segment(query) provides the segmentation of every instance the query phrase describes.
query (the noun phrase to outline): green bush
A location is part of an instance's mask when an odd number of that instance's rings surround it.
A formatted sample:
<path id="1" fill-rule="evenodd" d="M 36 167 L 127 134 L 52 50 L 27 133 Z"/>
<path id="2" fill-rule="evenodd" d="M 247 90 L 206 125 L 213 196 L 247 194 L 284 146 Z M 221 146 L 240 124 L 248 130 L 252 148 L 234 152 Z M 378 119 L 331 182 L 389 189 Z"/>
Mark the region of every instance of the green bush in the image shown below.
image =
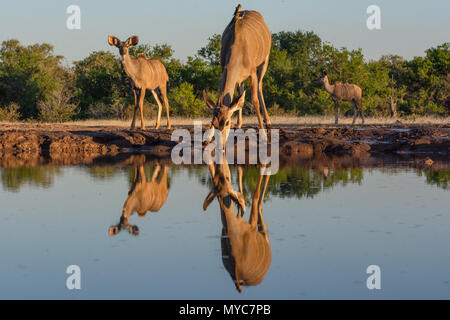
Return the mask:
<path id="1" fill-rule="evenodd" d="M 88 118 L 99 119 L 123 119 L 126 108 L 124 104 L 119 103 L 115 103 L 111 105 L 109 105 L 103 102 L 99 102 L 90 106 L 87 112 Z"/>
<path id="2" fill-rule="evenodd" d="M 346 48 L 336 48 L 312 32 L 275 32 L 273 39 L 269 65 L 263 84 L 264 95 L 269 114 L 290 114 L 297 115 L 334 114 L 334 106 L 327 92 L 316 81 L 323 70 L 327 70 L 331 82 L 347 82 L 359 85 L 363 92 L 363 106 L 367 115 L 386 116 L 390 114 L 391 102 L 396 102 L 398 114 L 402 116 L 435 114 L 450 115 L 450 43 L 445 43 L 426 51 L 424 56 L 407 60 L 395 55 L 387 55 L 376 61 L 366 61 L 361 50 L 350 50 Z M 23 46 L 16 39 L 2 42 L 0 49 L 0 106 L 0 118 L 10 122 L 19 119 L 39 119 L 45 121 L 64 121 L 81 118 L 112 119 L 129 119 L 134 111 L 132 104 L 134 100 L 129 81 L 116 50 L 112 53 L 104 51 L 94 52 L 84 59 L 74 63 L 74 68 L 62 66 L 63 57 L 55 55 L 52 46 L 46 43 Z M 206 46 L 197 51 L 197 55 L 182 61 L 173 57 L 174 52 L 168 44 L 140 45 L 129 50 L 132 55 L 142 52 L 149 57 L 159 58 L 165 66 L 170 77 L 169 98 L 172 114 L 187 117 L 208 116 L 209 112 L 203 102 L 202 91 L 206 90 L 213 100 L 217 102 L 217 91 L 221 85 L 220 46 L 221 36 L 216 34 L 209 38 Z M 147 92 L 144 113 L 145 118 L 156 115 L 156 107 L 151 93 Z M 244 114 L 252 114 L 255 110 L 246 106 L 251 102 L 248 80 L 245 86 L 248 96 Z M 350 103 L 341 103 L 341 114 L 351 110 Z M 63 89 L 74 94 L 68 98 L 57 97 Z"/>
<path id="3" fill-rule="evenodd" d="M 192 84 L 184 82 L 180 84 L 180 86 L 171 90 L 169 96 L 169 102 L 171 106 L 171 110 L 174 114 L 181 115 L 185 117 L 195 117 L 209 115 L 209 112 L 203 100 L 196 97 L 194 93 L 194 88 Z"/>
<path id="4" fill-rule="evenodd" d="M 78 116 L 82 118 L 90 117 L 90 112 L 94 112 L 97 117 L 97 111 L 102 111 L 97 109 L 102 109 L 107 113 L 107 117 L 109 112 L 105 106 L 113 105 L 131 98 L 132 94 L 130 85 L 121 62 L 116 56 L 109 52 L 101 51 L 92 53 L 87 57 L 80 61 L 75 62 L 74 72 L 75 84 L 77 89 L 75 95 L 75 99 L 79 102 L 80 108 L 80 112 Z"/>
<path id="5" fill-rule="evenodd" d="M 4 121 L 11 122 L 18 121 L 21 117 L 21 115 L 19 111 L 21 107 L 17 104 L 13 102 L 11 102 L 8 106 L 4 107 L 0 107 L 0 121 Z"/>
<path id="6" fill-rule="evenodd" d="M 45 43 L 26 46 L 21 45 L 18 40 L 9 40 L 3 42 L 0 49 L 0 104 L 6 105 L 12 102 L 16 103 L 21 106 L 20 113 L 25 118 L 35 118 L 38 113 L 37 107 L 38 101 L 46 100 L 51 96 L 52 92 L 61 88 L 69 84 L 70 75 L 68 69 L 62 67 L 61 62 L 64 57 L 54 55 L 53 50 L 53 46 Z"/>
<path id="7" fill-rule="evenodd" d="M 144 118 L 145 119 L 154 119 L 156 118 L 158 106 L 155 104 L 144 102 L 143 108 Z M 125 106 L 120 117 L 123 120 L 128 120 L 132 119 L 134 112 L 134 108 L 135 110 L 134 104 L 130 104 L 126 106 Z M 139 120 L 140 118 L 140 111 L 138 108 L 136 114 L 136 119 Z M 163 105 L 161 116 L 161 118 L 165 117 L 165 109 Z M 172 111 L 170 111 L 171 116 L 172 115 Z"/>
<path id="8" fill-rule="evenodd" d="M 73 120 L 74 116 L 77 112 L 77 105 L 70 102 L 71 97 L 67 90 L 62 89 L 53 93 L 51 97 L 47 100 L 38 102 L 39 120 L 46 122 L 64 122 Z"/>

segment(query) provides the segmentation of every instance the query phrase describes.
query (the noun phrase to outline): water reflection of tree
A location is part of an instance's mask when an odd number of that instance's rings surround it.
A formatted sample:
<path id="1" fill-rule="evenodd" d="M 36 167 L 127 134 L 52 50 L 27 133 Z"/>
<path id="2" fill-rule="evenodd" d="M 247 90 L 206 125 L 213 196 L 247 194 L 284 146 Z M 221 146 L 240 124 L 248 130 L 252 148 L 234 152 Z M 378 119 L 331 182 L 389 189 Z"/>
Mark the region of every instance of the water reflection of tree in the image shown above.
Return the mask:
<path id="1" fill-rule="evenodd" d="M 99 180 L 110 180 L 115 177 L 122 173 L 124 170 L 124 168 L 116 166 L 104 165 L 102 166 L 91 166 L 87 168 L 88 174 L 92 177 Z"/>
<path id="2" fill-rule="evenodd" d="M 50 187 L 54 182 L 54 177 L 62 173 L 61 167 L 49 166 L 42 166 L 44 167 L 26 168 L 5 168 L 1 169 L 1 178 L 3 187 L 7 190 L 15 192 L 19 192 L 21 187 L 24 185 L 28 185 L 46 188 Z"/>
<path id="3" fill-rule="evenodd" d="M 419 171 L 416 173 L 420 176 L 424 175 L 425 173 L 426 182 L 427 184 L 434 185 L 443 189 L 446 190 L 450 189 L 450 170 L 444 170 L 442 171 Z"/>
<path id="4" fill-rule="evenodd" d="M 295 198 L 299 199 L 304 197 L 311 198 L 323 191 L 338 185 L 344 186 L 348 184 L 352 184 L 356 183 L 361 184 L 363 177 L 363 172 L 362 168 L 343 169 L 330 169 L 327 175 L 322 171 L 305 168 L 281 168 L 276 175 L 272 176 L 268 186 L 266 197 L 272 195 L 282 198 Z M 247 181 L 243 189 L 251 190 L 255 188 L 257 183 L 259 174 L 258 169 L 254 168 L 244 169 L 244 181 Z"/>
<path id="5" fill-rule="evenodd" d="M 348 184 L 361 184 L 363 179 L 363 168 L 341 169 L 330 169 L 328 173 L 324 175 L 324 171 L 301 168 L 286 167 L 280 168 L 276 175 L 273 175 L 269 181 L 266 193 L 266 200 L 271 198 L 271 196 L 276 196 L 282 198 L 295 198 L 299 199 L 304 197 L 311 198 L 323 191 L 338 185 L 344 186 Z M 244 183 L 243 188 L 247 204 L 251 199 L 247 196 L 252 194 L 251 190 L 255 190 L 259 177 L 259 169 L 255 167 L 248 167 L 243 169 L 243 179 Z M 207 171 L 200 168 L 195 168 L 195 174 L 202 185 L 212 186 L 211 182 L 207 175 Z M 229 169 L 235 171 L 238 169 L 234 166 Z M 237 186 L 237 181 L 233 181 L 233 185 Z M 233 171 L 231 176 L 237 176 Z"/>
<path id="6" fill-rule="evenodd" d="M 130 189 L 133 184 L 135 172 L 135 166 L 113 166 L 105 165 L 103 166 L 92 166 L 87 168 L 87 171 L 90 176 L 98 180 L 104 180 L 108 181 L 121 175 L 127 177 Z M 144 164 L 144 169 L 147 177 L 151 177 L 155 169 L 156 162 L 154 163 L 149 162 L 149 163 Z M 171 176 L 169 174 L 167 183 L 170 188 Z M 176 167 L 172 166 L 170 172 Z"/>
<path id="7" fill-rule="evenodd" d="M 363 179 L 363 168 L 339 169 L 330 169 L 326 176 L 323 171 L 297 167 L 280 168 L 277 174 L 271 177 L 265 199 L 270 199 L 271 195 L 289 198 L 293 197 L 297 198 L 312 197 L 325 190 L 338 185 L 361 184 Z M 6 190 L 18 192 L 23 185 L 28 185 L 47 188 L 53 184 L 55 176 L 63 173 L 62 167 L 52 166 L 44 166 L 32 168 L 4 168 L 0 169 L 2 185 Z M 91 166 L 86 168 L 87 173 L 94 179 L 103 180 L 110 180 L 120 175 L 126 175 L 131 186 L 134 173 L 134 166 L 124 167 L 110 165 L 112 166 Z M 188 178 L 197 178 L 201 184 L 211 187 L 211 183 L 206 166 L 180 167 L 171 165 L 168 182 L 170 186 L 171 179 L 183 173 L 187 169 Z M 416 171 L 418 176 L 425 176 L 426 183 L 446 190 L 450 189 L 450 169 L 441 171 Z M 256 187 L 259 175 L 258 168 L 248 167 L 244 170 L 244 193 L 249 194 Z M 150 163 L 144 167 L 149 177 L 153 173 L 154 166 Z M 397 174 L 403 170 L 386 169 L 380 168 L 381 171 L 390 174 Z M 236 170 L 236 166 L 232 166 L 231 170 Z"/>

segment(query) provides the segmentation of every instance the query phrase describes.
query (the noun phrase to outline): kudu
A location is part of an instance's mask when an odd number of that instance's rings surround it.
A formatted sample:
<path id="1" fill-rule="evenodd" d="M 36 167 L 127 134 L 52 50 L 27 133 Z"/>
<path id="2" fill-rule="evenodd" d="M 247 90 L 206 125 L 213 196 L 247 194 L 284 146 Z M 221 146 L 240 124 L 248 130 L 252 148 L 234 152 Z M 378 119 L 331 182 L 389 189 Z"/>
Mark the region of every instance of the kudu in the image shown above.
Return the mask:
<path id="1" fill-rule="evenodd" d="M 214 183 L 213 189 L 206 198 L 203 205 L 204 211 L 216 196 L 219 203 L 223 227 L 221 240 L 222 254 L 222 260 L 225 267 L 235 284 L 237 290 L 242 293 L 242 286 L 251 286 L 261 283 L 270 267 L 271 261 L 271 250 L 267 227 L 262 215 L 262 206 L 266 189 L 270 175 L 265 175 L 261 172 L 252 200 L 251 212 L 248 222 L 243 219 L 243 215 L 245 211 L 245 201 L 242 192 L 242 168 L 238 167 L 239 183 L 239 192 L 235 191 L 231 184 L 231 176 L 229 166 L 225 159 L 223 164 L 209 165 L 210 172 Z M 236 205 L 239 213 L 236 215 L 233 201 Z"/>
<path id="2" fill-rule="evenodd" d="M 131 83 L 135 102 L 134 114 L 131 126 L 132 131 L 135 126 L 136 113 L 138 108 L 140 109 L 141 121 L 141 129 L 145 129 L 143 110 L 143 103 L 147 89 L 151 91 L 158 105 L 158 113 L 156 121 L 156 129 L 159 128 L 162 109 L 162 101 L 163 99 L 167 117 L 167 128 L 171 128 L 169 113 L 170 108 L 167 97 L 167 86 L 169 79 L 166 69 L 162 63 L 157 59 L 153 58 L 147 59 L 144 53 L 139 53 L 137 59 L 129 55 L 129 47 L 137 45 L 138 41 L 138 36 L 132 36 L 123 42 L 113 36 L 109 36 L 108 41 L 109 45 L 118 47 L 119 51 L 125 71 Z"/>
<path id="3" fill-rule="evenodd" d="M 261 111 L 264 113 L 264 118 L 267 128 L 271 127 L 269 116 L 265 105 L 262 88 L 262 82 L 268 66 L 271 46 L 271 34 L 261 14 L 255 11 L 241 11 L 241 5 L 238 5 L 231 21 L 223 32 L 222 37 L 220 57 L 220 61 L 222 69 L 222 75 L 221 86 L 218 101 L 215 105 L 211 99 L 205 91 L 203 91 L 204 100 L 213 115 L 209 140 L 213 137 L 214 129 L 221 131 L 225 143 L 231 125 L 231 118 L 234 112 L 239 111 L 237 125 L 240 129 L 242 125 L 242 109 L 244 105 L 245 97 L 245 93 L 243 84 L 246 79 L 250 77 L 252 96 L 252 102 L 257 114 L 260 128 L 264 128 Z M 238 87 L 239 97 L 233 100 L 236 84 Z"/>
<path id="4" fill-rule="evenodd" d="M 122 214 L 119 223 L 109 228 L 109 235 L 111 236 L 115 235 L 125 228 L 130 234 L 137 236 L 139 232 L 138 227 L 129 223 L 129 219 L 135 211 L 140 218 L 146 215 L 147 211 L 155 212 L 159 211 L 166 201 L 168 194 L 167 177 L 168 171 L 168 167 L 164 165 L 162 174 L 160 179 L 158 182 L 158 176 L 161 170 L 160 165 L 157 165 L 153 173 L 150 181 L 147 180 L 143 164 L 135 167 L 134 178 L 132 186 L 128 196 L 123 206 Z"/>
<path id="5" fill-rule="evenodd" d="M 352 125 L 354 125 L 356 119 L 359 113 L 362 120 L 362 125 L 364 125 L 364 119 L 362 103 L 362 91 L 360 87 L 354 84 L 344 84 L 337 82 L 333 85 L 330 84 L 328 79 L 327 72 L 323 72 L 319 80 L 323 85 L 325 89 L 330 95 L 335 105 L 335 124 L 338 124 L 339 105 L 341 101 L 350 101 L 352 104 L 354 115 Z"/>

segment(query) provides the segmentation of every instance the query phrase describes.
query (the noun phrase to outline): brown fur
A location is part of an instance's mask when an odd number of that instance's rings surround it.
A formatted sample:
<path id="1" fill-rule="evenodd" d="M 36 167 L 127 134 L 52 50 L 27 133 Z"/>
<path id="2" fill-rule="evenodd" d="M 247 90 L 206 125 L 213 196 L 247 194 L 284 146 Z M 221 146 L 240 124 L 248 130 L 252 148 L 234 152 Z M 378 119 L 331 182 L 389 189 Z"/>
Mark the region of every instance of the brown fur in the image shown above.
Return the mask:
<path id="1" fill-rule="evenodd" d="M 352 104 L 354 112 L 354 116 L 353 120 L 352 125 L 354 124 L 357 116 L 360 115 L 362 120 L 362 124 L 364 124 L 364 118 L 362 104 L 362 91 L 360 87 L 354 84 L 344 84 L 337 82 L 333 85 L 330 84 L 326 73 L 324 73 L 320 79 L 325 89 L 330 95 L 335 104 L 335 124 L 338 124 L 339 103 L 342 101 L 350 101 Z"/>
<path id="2" fill-rule="evenodd" d="M 145 129 L 143 114 L 143 106 L 146 90 L 151 91 L 158 105 L 158 113 L 156 123 L 156 128 L 159 128 L 162 109 L 161 97 L 164 102 L 167 118 L 167 127 L 171 128 L 169 113 L 170 108 L 167 97 L 167 86 L 169 79 L 166 69 L 162 63 L 156 58 L 147 59 L 144 53 L 139 53 L 137 58 L 131 57 L 128 52 L 129 47 L 138 44 L 138 36 L 132 36 L 124 42 L 112 36 L 108 36 L 108 43 L 112 46 L 116 46 L 119 50 L 126 73 L 131 83 L 135 101 L 135 106 L 131 129 L 133 130 L 135 126 L 136 113 L 138 108 L 140 109 L 141 119 L 141 128 Z"/>
<path id="3" fill-rule="evenodd" d="M 215 128 L 223 132 L 227 130 L 231 127 L 231 118 L 233 113 L 239 110 L 238 121 L 237 125 L 240 128 L 242 124 L 242 109 L 244 102 L 241 98 L 244 94 L 243 82 L 250 77 L 252 93 L 252 101 L 257 113 L 260 128 L 264 128 L 261 111 L 264 113 L 265 122 L 267 127 L 270 128 L 270 121 L 265 104 L 262 91 L 262 81 L 268 66 L 271 43 L 271 34 L 260 13 L 253 11 L 241 11 L 240 4 L 236 9 L 233 18 L 224 31 L 222 35 L 222 44 L 220 58 L 223 73 L 220 92 L 218 101 L 215 105 L 204 91 L 204 96 L 205 102 L 213 114 L 213 119 L 211 129 Z M 236 84 L 240 95 L 239 99 L 233 100 Z"/>
<path id="4" fill-rule="evenodd" d="M 159 181 L 157 179 L 161 167 L 157 165 L 152 177 L 148 182 L 143 165 L 139 165 L 139 167 L 135 167 L 135 171 L 133 184 L 128 196 L 123 206 L 122 215 L 119 224 L 110 227 L 109 234 L 114 235 L 124 229 L 128 230 L 132 234 L 137 235 L 138 229 L 136 226 L 129 224 L 129 219 L 134 212 L 137 212 L 140 217 L 146 216 L 147 211 L 155 212 L 159 211 L 166 201 L 168 194 L 167 179 L 168 167 L 164 166 L 162 175 Z"/>
<path id="5" fill-rule="evenodd" d="M 269 176 L 260 175 L 256 189 L 253 195 L 250 217 L 248 222 L 243 219 L 243 215 L 245 210 L 245 202 L 242 193 L 242 168 L 238 168 L 239 180 L 239 187 L 240 191 L 236 192 L 231 185 L 231 177 L 228 164 L 224 159 L 224 164 L 210 165 L 210 170 L 214 183 L 214 189 L 206 198 L 203 207 L 204 211 L 216 196 L 220 207 L 223 225 L 221 243 L 223 264 L 233 280 L 238 291 L 242 292 L 242 285 L 247 286 L 256 285 L 261 283 L 270 267 L 271 261 L 271 250 L 267 227 L 262 215 L 262 205 L 266 188 L 268 183 Z M 237 216 L 232 202 L 236 203 L 238 210 Z"/>

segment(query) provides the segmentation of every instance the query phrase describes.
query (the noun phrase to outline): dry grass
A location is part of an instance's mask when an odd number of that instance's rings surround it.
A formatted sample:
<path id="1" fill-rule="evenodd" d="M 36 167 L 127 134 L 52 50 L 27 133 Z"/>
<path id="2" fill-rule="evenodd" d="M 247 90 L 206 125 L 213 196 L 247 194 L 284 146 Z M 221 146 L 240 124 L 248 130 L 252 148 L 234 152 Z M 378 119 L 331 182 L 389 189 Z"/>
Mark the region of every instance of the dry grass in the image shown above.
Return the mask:
<path id="1" fill-rule="evenodd" d="M 438 117 L 426 116 L 424 117 L 416 117 L 402 118 L 398 119 L 399 123 L 397 119 L 377 117 L 367 117 L 365 123 L 368 125 L 379 125 L 383 126 L 400 125 L 445 125 L 450 126 L 450 117 Z M 305 116 L 301 117 L 287 116 L 272 116 L 271 121 L 274 126 L 304 126 L 327 125 L 334 125 L 334 116 Z M 67 122 L 55 125 L 60 126 L 82 126 L 91 127 L 108 126 L 128 128 L 131 124 L 131 120 L 78 120 L 80 121 Z M 172 117 L 171 120 L 173 126 L 191 126 L 194 121 L 202 121 L 205 125 L 211 122 L 211 118 L 199 118 L 193 119 L 176 117 Z M 244 125 L 257 126 L 258 122 L 256 116 L 247 116 L 243 120 Z M 339 117 L 339 125 L 351 125 L 352 118 Z M 146 119 L 146 128 L 154 128 L 155 124 L 155 119 Z M 20 125 L 20 123 L 0 122 L 1 125 Z M 161 118 L 161 128 L 166 127 L 165 119 Z M 140 121 L 136 121 L 137 128 L 140 128 Z M 39 126 L 47 124 L 38 123 L 34 123 Z M 360 124 L 360 119 L 357 119 L 357 124 Z M 33 125 L 27 121 L 27 124 Z"/>
<path id="2" fill-rule="evenodd" d="M 437 125 L 450 125 L 450 117 L 439 117 L 426 116 L 422 117 L 414 117 L 396 119 L 377 117 L 367 117 L 364 122 L 369 125 L 395 125 L 400 124 L 407 125 L 411 125 L 415 124 L 420 125 L 432 124 Z M 271 119 L 272 124 L 276 126 L 285 126 L 334 125 L 334 116 L 304 116 L 300 117 L 288 116 L 272 116 Z M 131 123 L 131 120 L 84 120 L 82 121 L 68 122 L 69 125 L 92 126 L 106 126 L 129 127 Z M 204 124 L 209 124 L 212 118 L 201 118 L 191 119 L 172 117 L 171 120 L 172 125 L 179 126 L 187 126 L 192 125 L 194 121 L 200 121 Z M 248 116 L 243 119 L 244 125 L 258 125 L 257 116 Z M 352 123 L 352 118 L 341 117 L 339 120 L 339 124 L 348 125 Z M 155 120 L 149 118 L 146 122 L 146 126 L 150 128 L 155 125 Z M 161 126 L 165 128 L 166 124 L 165 119 L 161 119 Z M 138 128 L 140 126 L 140 122 L 136 122 Z M 357 119 L 356 123 L 359 124 L 361 120 Z"/>

